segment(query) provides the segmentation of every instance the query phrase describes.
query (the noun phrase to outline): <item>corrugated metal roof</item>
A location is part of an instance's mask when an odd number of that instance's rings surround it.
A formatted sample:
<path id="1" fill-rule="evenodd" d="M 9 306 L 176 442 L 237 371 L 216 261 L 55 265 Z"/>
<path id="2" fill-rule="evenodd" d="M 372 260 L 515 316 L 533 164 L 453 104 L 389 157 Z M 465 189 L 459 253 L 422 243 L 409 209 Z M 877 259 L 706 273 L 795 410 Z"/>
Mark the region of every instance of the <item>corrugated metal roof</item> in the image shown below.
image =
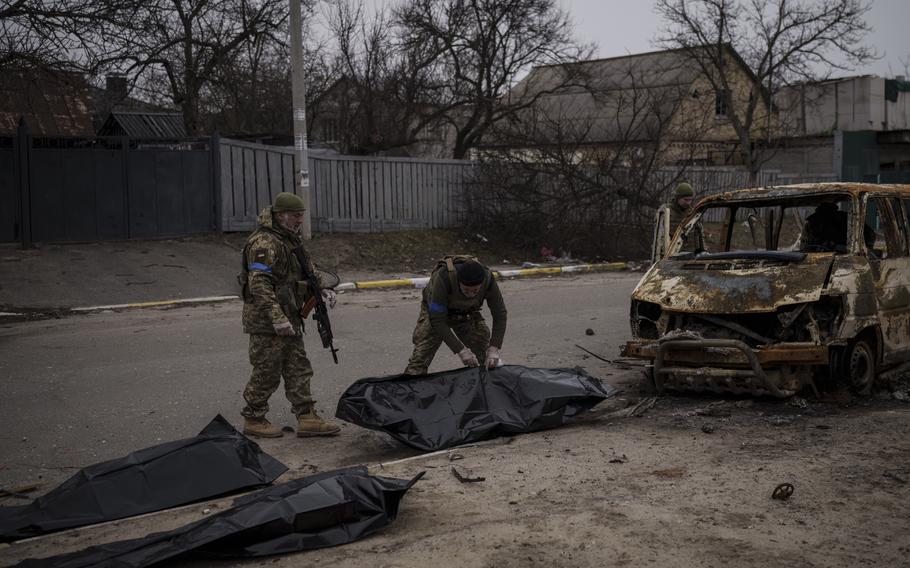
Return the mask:
<path id="1" fill-rule="evenodd" d="M 80 76 L 72 73 L 43 71 L 34 69 L 26 71 L 6 70 L 0 77 L 0 134 L 14 134 L 17 130 L 20 117 L 24 117 L 30 133 L 36 136 L 93 136 L 92 116 L 85 80 Z"/>
<path id="2" fill-rule="evenodd" d="M 182 138 L 187 136 L 183 118 L 180 113 L 125 112 L 116 112 L 111 113 L 99 131 L 100 136 L 125 136 L 145 138 Z"/>

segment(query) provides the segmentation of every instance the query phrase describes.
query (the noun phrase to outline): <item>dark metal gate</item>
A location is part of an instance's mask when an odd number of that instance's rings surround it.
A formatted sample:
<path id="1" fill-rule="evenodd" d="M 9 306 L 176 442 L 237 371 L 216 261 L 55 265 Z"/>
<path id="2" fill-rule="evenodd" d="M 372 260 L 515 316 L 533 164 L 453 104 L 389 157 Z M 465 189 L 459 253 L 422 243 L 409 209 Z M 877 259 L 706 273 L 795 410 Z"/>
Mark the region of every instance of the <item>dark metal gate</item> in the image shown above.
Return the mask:
<path id="1" fill-rule="evenodd" d="M 50 138 L 30 136 L 20 128 L 19 136 L 0 145 L 0 242 L 46 242 L 83 241 L 181 235 L 218 230 L 215 169 L 217 137 L 169 141 L 128 138 Z"/>

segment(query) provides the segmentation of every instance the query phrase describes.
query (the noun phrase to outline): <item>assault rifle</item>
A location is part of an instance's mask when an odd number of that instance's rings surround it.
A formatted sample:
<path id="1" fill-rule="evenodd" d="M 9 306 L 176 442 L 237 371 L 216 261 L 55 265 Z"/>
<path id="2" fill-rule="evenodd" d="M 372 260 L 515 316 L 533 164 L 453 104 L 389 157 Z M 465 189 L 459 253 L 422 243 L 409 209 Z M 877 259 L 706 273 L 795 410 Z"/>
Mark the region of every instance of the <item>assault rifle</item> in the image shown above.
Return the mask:
<path id="1" fill-rule="evenodd" d="M 322 289 L 315 271 L 311 271 L 308 257 L 302 245 L 293 249 L 292 252 L 300 264 L 302 269 L 304 278 L 307 282 L 312 296 L 306 303 L 301 311 L 301 315 L 304 320 L 313 310 L 313 319 L 317 324 L 317 330 L 324 348 L 330 349 L 334 362 L 338 364 L 337 350 L 333 345 L 333 335 L 327 307 L 321 293 Z"/>

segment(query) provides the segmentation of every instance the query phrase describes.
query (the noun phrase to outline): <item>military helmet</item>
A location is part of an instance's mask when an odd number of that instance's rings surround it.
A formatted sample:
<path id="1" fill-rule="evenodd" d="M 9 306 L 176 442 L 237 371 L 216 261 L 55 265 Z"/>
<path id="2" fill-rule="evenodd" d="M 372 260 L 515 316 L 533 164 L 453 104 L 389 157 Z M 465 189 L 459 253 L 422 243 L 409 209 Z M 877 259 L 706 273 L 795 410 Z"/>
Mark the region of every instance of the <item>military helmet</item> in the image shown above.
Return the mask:
<path id="1" fill-rule="evenodd" d="M 676 198 L 690 197 L 694 197 L 694 192 L 693 188 L 689 183 L 685 182 L 680 182 L 675 191 Z"/>
<path id="2" fill-rule="evenodd" d="M 304 202 L 302 198 L 294 194 L 287 192 L 281 192 L 276 197 L 271 210 L 276 213 L 283 212 L 302 211 L 306 210 Z"/>

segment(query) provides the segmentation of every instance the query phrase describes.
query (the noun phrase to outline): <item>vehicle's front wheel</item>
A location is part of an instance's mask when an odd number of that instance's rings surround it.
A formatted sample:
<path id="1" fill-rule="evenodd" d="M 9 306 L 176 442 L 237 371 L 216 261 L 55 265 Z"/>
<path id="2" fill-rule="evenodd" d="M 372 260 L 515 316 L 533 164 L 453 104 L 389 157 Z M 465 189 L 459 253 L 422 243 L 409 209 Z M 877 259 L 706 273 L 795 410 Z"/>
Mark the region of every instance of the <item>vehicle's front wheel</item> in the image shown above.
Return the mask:
<path id="1" fill-rule="evenodd" d="M 870 394 L 876 377 L 876 351 L 868 339 L 858 339 L 853 342 L 848 350 L 844 359 L 844 369 L 850 389 L 857 394 L 864 395 Z"/>

